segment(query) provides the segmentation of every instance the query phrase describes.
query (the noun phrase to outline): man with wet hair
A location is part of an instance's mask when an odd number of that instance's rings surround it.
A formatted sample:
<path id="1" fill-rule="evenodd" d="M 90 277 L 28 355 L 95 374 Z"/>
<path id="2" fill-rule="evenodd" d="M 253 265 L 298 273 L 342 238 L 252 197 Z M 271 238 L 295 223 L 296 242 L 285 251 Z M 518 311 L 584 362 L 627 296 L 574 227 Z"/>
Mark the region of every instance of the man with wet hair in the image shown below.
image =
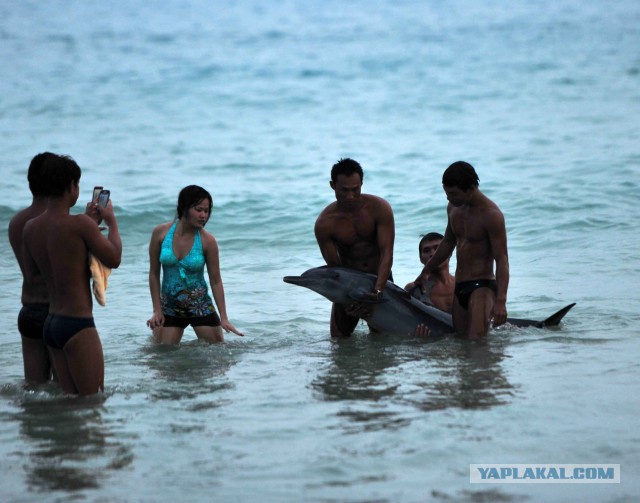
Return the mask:
<path id="1" fill-rule="evenodd" d="M 363 170 L 359 163 L 352 159 L 340 159 L 332 168 L 330 185 L 335 193 L 336 201 L 330 204 L 321 212 L 315 224 L 315 235 L 324 260 L 330 266 L 342 266 L 377 275 L 373 291 L 369 294 L 372 299 L 380 299 L 387 280 L 390 279 L 395 235 L 394 215 L 391 207 L 387 201 L 377 196 L 360 193 L 363 182 Z M 359 320 L 366 310 L 365 306 L 346 306 L 334 304 L 331 312 L 330 331 L 332 337 L 342 337 L 351 335 Z"/>
<path id="2" fill-rule="evenodd" d="M 18 317 L 18 329 L 21 336 L 25 380 L 31 384 L 41 384 L 52 378 L 52 365 L 43 338 L 43 328 L 49 309 L 48 292 L 43 277 L 38 274 L 28 277 L 24 275 L 23 258 L 23 230 L 28 221 L 40 215 L 46 210 L 48 197 L 48 188 L 42 172 L 45 161 L 56 155 L 49 152 L 38 153 L 31 161 L 28 170 L 27 176 L 29 188 L 32 194 L 32 202 L 28 207 L 16 213 L 10 221 L 8 231 L 10 243 L 23 275 L 23 279 L 21 296 L 22 308 Z"/>
<path id="3" fill-rule="evenodd" d="M 452 312 L 454 329 L 471 340 L 486 337 L 492 320 L 495 327 L 506 322 L 507 314 L 506 304 L 509 279 L 509 267 L 505 219 L 499 207 L 479 190 L 479 178 L 475 170 L 469 163 L 460 160 L 450 165 L 443 174 L 442 183 L 449 203 L 447 208 L 448 222 L 443 240 L 434 255 L 424 267 L 430 271 L 436 271 L 444 261 L 449 259 L 456 248 L 455 292 Z"/>
<path id="4" fill-rule="evenodd" d="M 23 235 L 24 274 L 27 280 L 39 276 L 43 278 L 48 292 L 49 312 L 44 327 L 44 340 L 52 358 L 56 375 L 64 392 L 72 394 L 89 395 L 103 390 L 104 374 L 104 360 L 101 342 L 93 320 L 92 297 L 90 286 L 89 253 L 109 268 L 116 268 L 120 265 L 122 246 L 116 220 L 110 200 L 105 207 L 96 203 L 99 216 L 108 227 L 108 237 L 103 236 L 95 220 L 87 214 L 70 215 L 70 209 L 78 200 L 81 171 L 76 162 L 68 156 L 55 156 L 46 160 L 43 169 L 44 181 L 48 187 L 47 210 L 25 224 Z"/>

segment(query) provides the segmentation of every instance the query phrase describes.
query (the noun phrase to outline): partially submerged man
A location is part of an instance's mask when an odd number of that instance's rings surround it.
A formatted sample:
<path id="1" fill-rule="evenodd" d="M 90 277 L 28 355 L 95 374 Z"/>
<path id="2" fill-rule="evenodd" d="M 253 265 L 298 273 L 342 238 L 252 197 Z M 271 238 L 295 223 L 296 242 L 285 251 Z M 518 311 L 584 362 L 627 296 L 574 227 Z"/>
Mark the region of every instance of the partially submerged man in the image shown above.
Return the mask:
<path id="1" fill-rule="evenodd" d="M 388 202 L 378 196 L 360 193 L 363 182 L 363 170 L 359 163 L 351 159 L 340 159 L 332 168 L 330 185 L 335 193 L 336 201 L 327 206 L 320 214 L 315 224 L 315 235 L 324 260 L 330 266 L 342 266 L 377 275 L 373 291 L 369 294 L 373 300 L 381 297 L 387 280 L 390 279 L 395 235 L 395 228 L 393 212 Z M 356 306 L 332 305 L 330 332 L 332 337 L 350 336 L 355 328 L 363 311 Z"/>
<path id="2" fill-rule="evenodd" d="M 455 295 L 452 312 L 454 329 L 471 340 L 486 337 L 492 320 L 495 327 L 506 322 L 507 314 L 506 304 L 509 279 L 509 267 L 505 219 L 499 207 L 479 190 L 479 178 L 473 167 L 464 161 L 459 161 L 450 165 L 445 171 L 442 178 L 443 187 L 449 202 L 447 209 L 448 222 L 443 240 L 433 257 L 428 261 L 425 267 L 430 271 L 436 271 L 452 254 L 456 248 Z"/>
<path id="3" fill-rule="evenodd" d="M 416 280 L 407 284 L 405 288 L 411 295 L 424 303 L 435 307 L 451 314 L 453 307 L 455 279 L 449 272 L 449 260 L 447 257 L 436 270 L 432 271 L 424 267 Z M 435 253 L 443 238 L 442 234 L 435 232 L 430 232 L 423 236 L 420 241 L 418 249 L 420 262 L 425 266 Z"/>
<path id="4" fill-rule="evenodd" d="M 28 277 L 24 274 L 23 257 L 23 230 L 28 221 L 40 215 L 46 210 L 48 197 L 48 187 L 43 181 L 42 169 L 46 160 L 56 154 L 45 152 L 36 155 L 31 161 L 27 173 L 28 185 L 33 197 L 30 205 L 16 213 L 10 222 L 8 230 L 9 240 L 23 276 L 21 295 L 22 308 L 18 316 L 18 329 L 21 336 L 25 381 L 31 384 L 41 384 L 51 379 L 52 373 L 52 365 L 43 338 L 43 329 L 49 308 L 48 292 L 43 277 L 38 274 Z"/>
<path id="5" fill-rule="evenodd" d="M 103 390 L 104 374 L 104 360 L 101 342 L 93 320 L 88 257 L 90 253 L 107 267 L 116 269 L 120 264 L 122 247 L 116 219 L 110 201 L 103 207 L 98 208 L 101 217 L 109 229 L 107 237 L 103 236 L 95 220 L 86 214 L 70 215 L 69 211 L 78 201 L 81 170 L 74 160 L 66 156 L 57 156 L 45 162 L 43 175 L 49 189 L 49 197 L 46 211 L 26 224 L 24 231 L 24 261 L 25 277 L 30 278 L 41 275 L 44 279 L 49 295 L 49 312 L 44 328 L 44 339 L 52 357 L 57 377 L 65 393 L 84 395 L 93 394 Z"/>

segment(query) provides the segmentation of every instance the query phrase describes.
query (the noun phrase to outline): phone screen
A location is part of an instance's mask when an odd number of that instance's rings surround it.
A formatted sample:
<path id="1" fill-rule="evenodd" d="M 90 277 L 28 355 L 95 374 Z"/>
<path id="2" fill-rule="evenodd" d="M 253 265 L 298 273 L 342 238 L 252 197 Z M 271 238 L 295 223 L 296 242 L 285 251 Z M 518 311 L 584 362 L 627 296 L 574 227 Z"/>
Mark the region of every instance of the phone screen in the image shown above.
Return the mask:
<path id="1" fill-rule="evenodd" d="M 100 194 L 103 189 L 103 187 L 101 186 L 95 186 L 93 190 L 92 202 L 96 203 L 98 199 Z"/>
<path id="2" fill-rule="evenodd" d="M 98 200 L 99 200 L 99 204 L 103 207 L 106 207 L 109 200 L 110 195 L 110 191 L 108 190 L 101 190 Z"/>

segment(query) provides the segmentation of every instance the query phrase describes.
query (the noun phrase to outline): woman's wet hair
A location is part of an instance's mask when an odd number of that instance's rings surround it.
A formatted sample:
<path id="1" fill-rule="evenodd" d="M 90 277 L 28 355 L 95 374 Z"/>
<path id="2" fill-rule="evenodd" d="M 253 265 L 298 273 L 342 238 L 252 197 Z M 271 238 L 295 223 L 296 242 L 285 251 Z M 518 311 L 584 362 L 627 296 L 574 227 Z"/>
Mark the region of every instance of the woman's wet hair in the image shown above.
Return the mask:
<path id="1" fill-rule="evenodd" d="M 177 216 L 180 220 L 189 208 L 196 206 L 205 199 L 209 201 L 210 215 L 213 204 L 212 197 L 208 191 L 201 187 L 196 185 L 190 185 L 183 188 L 179 193 L 177 207 Z"/>

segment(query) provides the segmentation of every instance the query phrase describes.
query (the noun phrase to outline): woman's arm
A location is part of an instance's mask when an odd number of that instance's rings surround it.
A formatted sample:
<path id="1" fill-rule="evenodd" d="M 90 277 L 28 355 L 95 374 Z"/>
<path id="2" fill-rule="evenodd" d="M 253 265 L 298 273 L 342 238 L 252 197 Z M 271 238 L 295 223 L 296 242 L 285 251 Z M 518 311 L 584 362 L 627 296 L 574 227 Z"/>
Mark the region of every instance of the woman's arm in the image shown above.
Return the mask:
<path id="1" fill-rule="evenodd" d="M 226 310 L 226 304 L 223 284 L 220 271 L 219 260 L 219 249 L 217 243 L 213 235 L 201 230 L 201 235 L 203 243 L 203 247 L 208 275 L 214 300 L 220 316 L 222 328 L 228 332 L 230 331 L 242 337 L 244 334 L 237 330 L 229 320 Z"/>
<path id="2" fill-rule="evenodd" d="M 160 292 L 161 291 L 160 274 L 161 269 L 160 258 L 161 245 L 166 233 L 166 223 L 155 228 L 152 234 L 149 246 L 149 285 L 153 311 L 152 316 L 147 322 L 148 326 L 153 329 L 163 326 L 164 322 L 164 316 L 162 312 Z"/>

